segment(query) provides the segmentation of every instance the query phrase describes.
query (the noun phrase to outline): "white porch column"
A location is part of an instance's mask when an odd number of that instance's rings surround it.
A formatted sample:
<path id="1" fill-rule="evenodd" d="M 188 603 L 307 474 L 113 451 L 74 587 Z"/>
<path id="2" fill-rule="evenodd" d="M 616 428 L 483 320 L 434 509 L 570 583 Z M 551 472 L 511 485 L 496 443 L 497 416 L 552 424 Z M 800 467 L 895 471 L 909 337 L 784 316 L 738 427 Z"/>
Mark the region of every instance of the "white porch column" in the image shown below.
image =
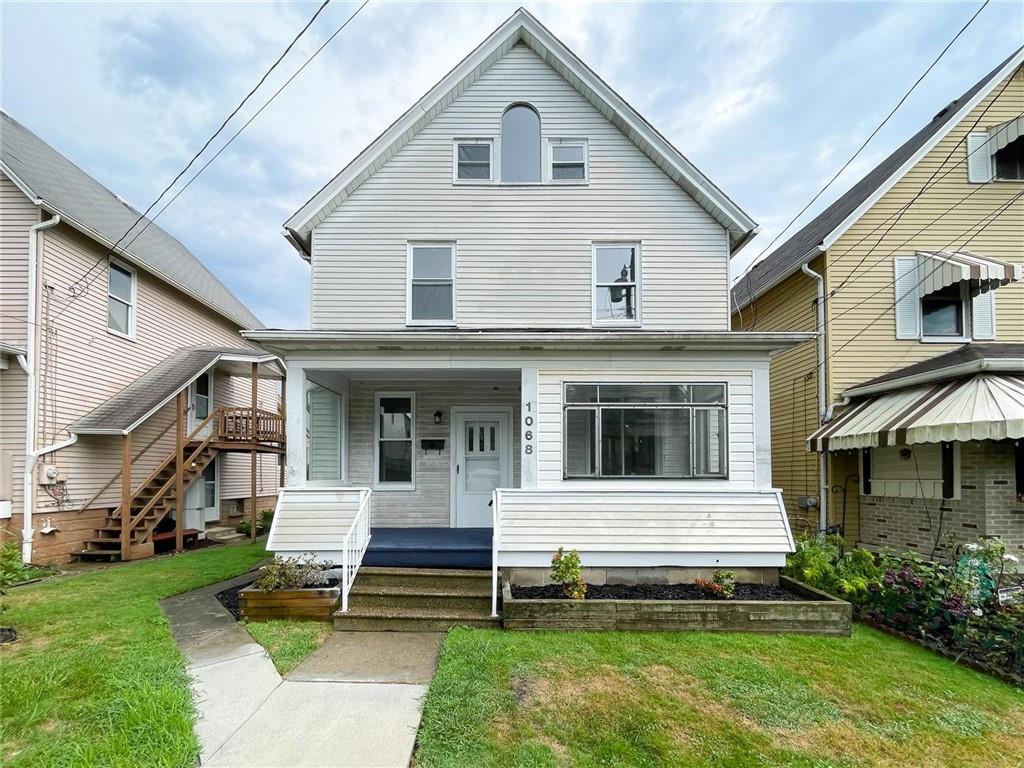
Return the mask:
<path id="1" fill-rule="evenodd" d="M 537 488 L 538 408 L 538 367 L 522 367 L 521 372 L 521 473 L 520 484 L 522 488 Z"/>
<path id="2" fill-rule="evenodd" d="M 307 383 L 304 367 L 290 362 L 287 367 L 286 390 L 286 462 L 284 483 L 288 487 L 301 487 L 306 485 L 306 416 L 305 395 Z"/>
<path id="3" fill-rule="evenodd" d="M 769 362 L 767 358 L 763 363 L 752 369 L 753 382 L 754 433 L 755 447 L 755 486 L 760 489 L 772 488 L 771 445 L 770 387 L 769 376 Z"/>

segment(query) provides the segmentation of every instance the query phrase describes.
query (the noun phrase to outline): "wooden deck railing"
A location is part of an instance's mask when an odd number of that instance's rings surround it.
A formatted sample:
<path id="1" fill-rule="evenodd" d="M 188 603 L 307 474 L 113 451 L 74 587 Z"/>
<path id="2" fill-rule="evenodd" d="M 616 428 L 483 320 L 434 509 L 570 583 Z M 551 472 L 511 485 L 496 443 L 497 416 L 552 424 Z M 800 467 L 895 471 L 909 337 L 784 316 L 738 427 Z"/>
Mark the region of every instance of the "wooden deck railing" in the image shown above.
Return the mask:
<path id="1" fill-rule="evenodd" d="M 218 439 L 225 441 L 238 441 L 268 443 L 284 443 L 284 417 L 279 413 L 263 409 L 239 408 L 219 408 Z"/>

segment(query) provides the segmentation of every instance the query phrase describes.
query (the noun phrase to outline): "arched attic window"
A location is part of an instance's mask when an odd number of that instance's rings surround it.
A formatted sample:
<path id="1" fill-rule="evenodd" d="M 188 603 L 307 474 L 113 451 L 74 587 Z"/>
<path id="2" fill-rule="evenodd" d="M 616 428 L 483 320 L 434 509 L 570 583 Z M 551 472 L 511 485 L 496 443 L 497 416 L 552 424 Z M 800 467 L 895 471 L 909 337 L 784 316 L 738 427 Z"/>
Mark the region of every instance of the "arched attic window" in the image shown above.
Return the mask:
<path id="1" fill-rule="evenodd" d="M 517 103 L 508 107 L 502 116 L 501 125 L 501 180 L 507 183 L 539 183 L 541 179 L 541 128 L 539 115 L 534 108 L 527 104 Z"/>

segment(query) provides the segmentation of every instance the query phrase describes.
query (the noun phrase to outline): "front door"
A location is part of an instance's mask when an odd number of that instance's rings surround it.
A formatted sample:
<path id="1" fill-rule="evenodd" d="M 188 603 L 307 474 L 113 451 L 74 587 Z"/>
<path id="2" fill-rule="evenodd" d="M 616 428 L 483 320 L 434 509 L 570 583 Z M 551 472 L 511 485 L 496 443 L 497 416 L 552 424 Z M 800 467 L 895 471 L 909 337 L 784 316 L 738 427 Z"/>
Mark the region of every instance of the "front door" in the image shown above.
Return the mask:
<path id="1" fill-rule="evenodd" d="M 510 412 L 506 410 L 453 409 L 453 436 L 455 465 L 453 469 L 453 526 L 458 527 L 490 527 L 492 523 L 492 511 L 490 505 L 494 488 L 510 486 L 511 468 Z"/>
<path id="2" fill-rule="evenodd" d="M 212 371 L 207 371 L 202 374 L 188 387 L 188 432 L 192 432 L 207 419 L 211 412 L 212 408 L 213 378 Z M 211 433 L 213 427 L 212 423 L 205 426 L 197 438 L 202 440 Z"/>
<path id="3" fill-rule="evenodd" d="M 196 477 L 186 492 L 186 509 L 185 528 L 194 528 L 203 531 L 207 522 L 214 522 L 219 520 L 219 493 L 217 468 L 218 460 L 216 456 L 204 469 L 200 476 Z"/>

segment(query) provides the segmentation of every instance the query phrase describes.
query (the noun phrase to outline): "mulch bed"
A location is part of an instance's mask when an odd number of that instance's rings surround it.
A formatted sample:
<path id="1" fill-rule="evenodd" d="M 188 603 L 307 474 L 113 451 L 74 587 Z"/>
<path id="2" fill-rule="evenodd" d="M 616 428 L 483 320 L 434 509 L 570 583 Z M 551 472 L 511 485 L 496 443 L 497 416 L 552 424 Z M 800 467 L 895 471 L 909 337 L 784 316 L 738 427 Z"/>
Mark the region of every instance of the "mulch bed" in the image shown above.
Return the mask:
<path id="1" fill-rule="evenodd" d="M 693 584 L 592 585 L 587 584 L 585 599 L 590 600 L 679 600 L 683 601 L 724 600 L 728 599 Z M 778 601 L 799 601 L 807 599 L 778 586 L 737 583 L 733 600 Z M 512 596 L 518 599 L 567 599 L 561 586 L 552 584 L 543 586 L 511 586 Z"/>
<path id="2" fill-rule="evenodd" d="M 250 586 L 251 583 L 229 588 L 220 592 L 216 593 L 215 597 L 233 616 L 237 622 L 241 617 L 241 601 L 239 595 L 240 591 Z M 311 585 L 311 587 L 322 588 L 326 588 L 338 586 L 340 580 L 334 579 L 330 579 L 324 584 Z"/>

